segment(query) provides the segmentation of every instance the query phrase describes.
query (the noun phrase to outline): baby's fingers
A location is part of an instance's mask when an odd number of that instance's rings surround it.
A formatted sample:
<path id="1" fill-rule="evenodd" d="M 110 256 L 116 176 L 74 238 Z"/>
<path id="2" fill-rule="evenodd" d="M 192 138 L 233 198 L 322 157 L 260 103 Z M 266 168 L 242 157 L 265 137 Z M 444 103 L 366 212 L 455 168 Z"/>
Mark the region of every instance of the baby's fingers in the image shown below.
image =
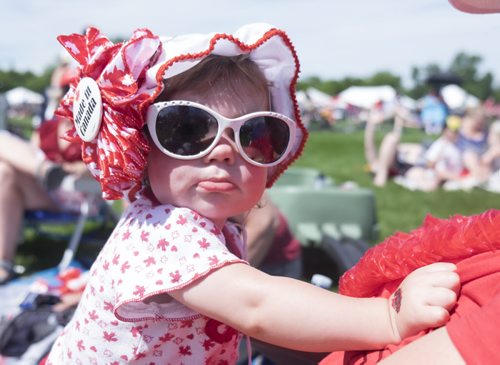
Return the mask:
<path id="1" fill-rule="evenodd" d="M 444 288 L 434 288 L 431 293 L 427 296 L 426 300 L 426 304 L 430 306 L 434 306 L 442 308 L 449 312 L 455 305 L 457 300 L 457 296 L 456 292 L 450 289 Z"/>
<path id="2" fill-rule="evenodd" d="M 460 277 L 456 272 L 452 271 L 437 271 L 431 273 L 429 277 L 430 283 L 434 287 L 439 287 L 451 289 L 453 291 L 454 291 L 457 295 L 461 287 L 460 282 Z"/>
<path id="3" fill-rule="evenodd" d="M 422 267 L 414 271 L 417 272 L 426 272 L 447 271 L 456 271 L 456 265 L 452 263 L 442 262 L 439 262 L 431 264 Z"/>
<path id="4" fill-rule="evenodd" d="M 429 306 L 426 310 L 426 319 L 423 321 L 427 323 L 427 326 L 423 326 L 423 328 L 427 328 L 432 327 L 432 328 L 439 327 L 444 325 L 448 322 L 450 314 L 447 310 L 442 307 L 436 306 Z"/>

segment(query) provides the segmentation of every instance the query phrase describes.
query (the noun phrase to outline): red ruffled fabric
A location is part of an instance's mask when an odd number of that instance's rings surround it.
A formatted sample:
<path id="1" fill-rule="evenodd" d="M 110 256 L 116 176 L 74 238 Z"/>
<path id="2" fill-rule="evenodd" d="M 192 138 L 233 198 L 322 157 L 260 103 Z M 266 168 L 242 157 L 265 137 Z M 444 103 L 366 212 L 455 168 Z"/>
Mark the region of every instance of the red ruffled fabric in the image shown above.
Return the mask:
<path id="1" fill-rule="evenodd" d="M 142 131 L 145 122 L 144 118 L 147 107 L 160 91 L 162 87 L 161 79 L 154 85 L 146 85 L 145 73 L 157 60 L 162 50 L 159 38 L 146 29 L 136 30 L 130 40 L 122 43 L 114 44 L 97 29 L 92 27 L 87 30 L 85 35 L 77 34 L 57 37 L 59 41 L 79 64 L 78 75 L 71 85 L 70 90 L 63 99 L 57 112 L 60 116 L 73 119 L 73 103 L 76 86 L 83 77 L 90 77 L 96 81 L 101 92 L 103 112 L 103 117 L 98 136 L 91 142 L 82 141 L 74 128 L 66 135 L 69 140 L 82 142 L 82 158 L 92 174 L 101 184 L 104 198 L 111 200 L 123 198 L 127 193 L 130 198 L 142 187 L 142 179 L 149 147 L 148 141 Z"/>
<path id="2" fill-rule="evenodd" d="M 472 216 L 455 215 L 449 219 L 441 219 L 430 216 L 426 217 L 423 225 L 410 233 L 396 233 L 381 243 L 367 251 L 357 264 L 342 276 L 339 283 L 339 290 L 341 294 L 357 297 L 368 297 L 380 295 L 384 285 L 401 280 L 417 268 L 436 262 L 454 261 L 477 254 L 500 249 L 500 210 L 489 210 L 481 214 Z"/>

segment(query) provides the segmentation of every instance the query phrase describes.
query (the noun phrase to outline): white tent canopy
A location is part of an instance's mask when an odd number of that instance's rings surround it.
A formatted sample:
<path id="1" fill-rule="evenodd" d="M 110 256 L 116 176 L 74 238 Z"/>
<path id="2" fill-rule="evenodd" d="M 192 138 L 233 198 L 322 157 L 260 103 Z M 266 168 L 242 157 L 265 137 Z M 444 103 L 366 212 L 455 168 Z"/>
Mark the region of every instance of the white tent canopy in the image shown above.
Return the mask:
<path id="1" fill-rule="evenodd" d="M 476 97 L 468 93 L 463 89 L 459 86 L 452 84 L 445 86 L 441 89 L 441 94 L 445 102 L 451 110 L 463 110 L 470 107 L 474 107 L 480 105 L 480 100 Z"/>
<path id="2" fill-rule="evenodd" d="M 307 110 L 311 108 L 328 108 L 333 109 L 336 105 L 336 104 L 332 96 L 319 90 L 312 87 L 310 87 L 305 91 L 297 91 L 297 100 L 299 104 L 303 109 Z"/>
<path id="3" fill-rule="evenodd" d="M 7 101 L 10 106 L 19 106 L 28 104 L 33 105 L 39 105 L 43 103 L 44 99 L 42 95 L 26 88 L 22 87 L 17 87 L 10 90 L 5 93 Z"/>
<path id="4" fill-rule="evenodd" d="M 395 101 L 397 94 L 394 88 L 388 85 L 381 86 L 351 86 L 339 93 L 338 97 L 340 101 L 362 108 L 367 109 L 371 108 L 376 102 L 381 101 L 389 103 L 393 103 Z"/>

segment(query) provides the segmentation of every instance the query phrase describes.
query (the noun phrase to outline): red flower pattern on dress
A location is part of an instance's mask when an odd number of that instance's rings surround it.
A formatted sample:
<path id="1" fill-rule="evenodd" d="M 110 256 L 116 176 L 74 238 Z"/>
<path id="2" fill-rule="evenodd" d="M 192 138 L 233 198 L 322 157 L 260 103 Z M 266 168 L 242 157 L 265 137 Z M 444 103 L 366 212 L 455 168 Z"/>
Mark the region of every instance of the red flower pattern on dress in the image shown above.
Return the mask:
<path id="1" fill-rule="evenodd" d="M 187 223 L 187 219 L 183 216 L 181 214 L 176 222 L 177 224 L 182 226 L 183 225 Z"/>
<path id="2" fill-rule="evenodd" d="M 203 249 L 207 249 L 210 245 L 210 244 L 205 237 L 202 240 L 198 241 L 199 246 Z"/>
<path id="3" fill-rule="evenodd" d="M 175 337 L 174 335 L 169 333 L 165 333 L 163 336 L 159 337 L 159 340 L 162 342 L 167 342 L 171 340 Z"/>
<path id="4" fill-rule="evenodd" d="M 83 340 L 79 340 L 77 344 L 77 347 L 79 351 L 84 351 L 86 349 L 83 343 Z"/>
<path id="5" fill-rule="evenodd" d="M 192 355 L 191 348 L 190 346 L 179 346 L 179 354 L 183 355 L 184 356 Z"/>
<path id="6" fill-rule="evenodd" d="M 146 267 L 148 267 L 152 265 L 156 265 L 156 261 L 154 257 L 152 256 L 150 256 L 144 260 L 144 262 L 146 265 Z"/>
<path id="7" fill-rule="evenodd" d="M 89 318 L 94 321 L 98 319 L 99 317 L 96 312 L 95 310 L 91 310 L 93 311 L 89 312 Z"/>
<path id="8" fill-rule="evenodd" d="M 144 242 L 148 242 L 149 238 L 149 232 L 143 231 L 141 233 L 141 240 Z"/>
<path id="9" fill-rule="evenodd" d="M 144 286 L 140 286 L 138 285 L 137 284 L 136 289 L 133 293 L 135 295 L 140 297 L 144 296 L 145 290 Z"/>
<path id="10" fill-rule="evenodd" d="M 220 344 L 226 343 L 230 341 L 233 336 L 237 336 L 238 332 L 233 328 L 213 319 L 209 319 L 206 324 L 205 331 L 208 337 L 214 341 Z"/>
<path id="11" fill-rule="evenodd" d="M 116 334 L 113 332 L 111 332 L 103 331 L 103 336 L 104 340 L 105 340 L 109 342 L 114 342 L 119 340 L 116 338 Z"/>
<path id="12" fill-rule="evenodd" d="M 211 265 L 217 265 L 219 261 L 219 259 L 215 256 L 212 256 L 208 257 L 210 264 Z"/>
<path id="13" fill-rule="evenodd" d="M 102 302 L 104 303 L 103 309 L 107 311 L 108 311 L 112 312 L 114 308 L 114 305 L 111 303 L 106 301 Z"/>
<path id="14" fill-rule="evenodd" d="M 77 310 L 71 333 L 78 336 L 69 338 L 72 360 L 68 359 L 64 346 L 59 354 L 61 361 L 49 363 L 73 363 L 90 364 L 99 363 L 99 359 L 106 359 L 108 364 L 114 361 L 121 363 L 141 359 L 142 363 L 179 363 L 179 359 L 187 363 L 207 363 L 215 364 L 226 360 L 232 363 L 237 355 L 237 346 L 240 336 L 235 330 L 185 308 L 173 319 L 168 312 L 147 311 L 143 306 L 149 296 L 183 287 L 215 268 L 228 263 L 242 261 L 232 254 L 225 244 L 234 239 L 236 246 L 241 248 L 241 241 L 236 230 L 231 234 L 231 230 L 220 236 L 214 236 L 210 231 L 213 227 L 213 223 L 200 216 L 195 220 L 196 215 L 184 208 L 170 208 L 168 215 L 162 207 L 157 209 L 142 205 L 139 199 L 128 207 L 135 214 L 125 214 L 109 242 L 105 246 L 91 271 L 91 281 L 84 295 L 90 302 L 80 304 L 79 309 L 84 307 L 84 316 Z M 149 242 L 157 244 L 145 245 L 140 241 L 140 234 L 148 226 Z M 126 230 L 132 231 L 131 239 L 124 246 L 121 237 Z M 123 351 L 121 343 L 140 344 Z M 85 323 L 79 332 L 75 331 L 80 322 Z M 161 222 L 155 229 L 150 222 Z M 140 312 L 133 309 L 136 304 L 141 306 Z M 165 224 L 171 224 L 172 230 L 165 229 Z M 193 236 L 191 241 L 185 241 L 185 236 Z M 130 268 L 122 273 L 123 264 Z M 173 231 L 178 233 L 177 239 L 173 239 Z M 183 222 L 180 216 L 187 220 L 182 225 L 176 221 Z M 171 246 L 176 246 L 177 251 L 170 251 Z M 201 248 L 199 242 L 203 242 L 206 249 Z M 200 259 L 191 259 L 196 254 Z M 134 225 L 127 223 L 135 219 Z M 121 310 L 130 305 L 126 311 Z M 143 317 L 149 315 L 145 322 Z"/>
<path id="15" fill-rule="evenodd" d="M 171 282 L 174 283 L 176 283 L 180 281 L 181 277 L 181 276 L 178 270 L 174 271 L 176 272 L 172 272 L 169 274 L 171 278 Z"/>
<path id="16" fill-rule="evenodd" d="M 159 249 L 160 247 L 162 251 L 166 251 L 166 249 L 169 245 L 169 242 L 163 238 L 158 241 L 157 246 Z"/>
<path id="17" fill-rule="evenodd" d="M 122 240 L 125 241 L 129 239 L 131 235 L 131 232 L 127 230 L 127 231 L 123 233 Z"/>
<path id="18" fill-rule="evenodd" d="M 120 269 L 121 273 L 125 273 L 129 268 L 130 270 L 130 266 L 128 262 L 129 261 L 126 261 L 121 265 Z"/>

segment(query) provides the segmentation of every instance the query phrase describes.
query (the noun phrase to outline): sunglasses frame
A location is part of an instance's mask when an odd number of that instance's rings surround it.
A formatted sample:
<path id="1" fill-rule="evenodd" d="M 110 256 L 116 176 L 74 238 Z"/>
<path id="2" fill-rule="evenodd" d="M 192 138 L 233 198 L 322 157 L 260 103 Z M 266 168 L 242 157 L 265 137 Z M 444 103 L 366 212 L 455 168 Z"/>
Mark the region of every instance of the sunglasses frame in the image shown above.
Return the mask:
<path id="1" fill-rule="evenodd" d="M 166 155 L 173 158 L 184 160 L 191 160 L 203 157 L 210 153 L 219 142 L 225 130 L 229 128 L 233 130 L 235 138 L 235 142 L 239 153 L 246 161 L 253 165 L 261 167 L 270 167 L 278 165 L 285 159 L 292 149 L 293 143 L 296 133 L 296 123 L 291 119 L 284 115 L 270 111 L 260 111 L 247 114 L 233 119 L 225 117 L 204 105 L 195 102 L 182 100 L 175 100 L 171 101 L 159 102 L 150 105 L 147 111 L 146 120 L 149 133 L 157 148 Z M 217 133 L 213 141 L 207 149 L 195 155 L 191 155 L 187 156 L 174 154 L 163 147 L 160 142 L 156 130 L 156 125 L 157 117 L 161 110 L 170 106 L 188 106 L 200 109 L 214 117 L 218 124 L 218 128 Z M 289 139 L 287 147 L 278 160 L 270 163 L 260 163 L 252 160 L 245 152 L 241 144 L 239 133 L 242 125 L 247 121 L 257 117 L 273 117 L 283 121 L 289 126 Z"/>

